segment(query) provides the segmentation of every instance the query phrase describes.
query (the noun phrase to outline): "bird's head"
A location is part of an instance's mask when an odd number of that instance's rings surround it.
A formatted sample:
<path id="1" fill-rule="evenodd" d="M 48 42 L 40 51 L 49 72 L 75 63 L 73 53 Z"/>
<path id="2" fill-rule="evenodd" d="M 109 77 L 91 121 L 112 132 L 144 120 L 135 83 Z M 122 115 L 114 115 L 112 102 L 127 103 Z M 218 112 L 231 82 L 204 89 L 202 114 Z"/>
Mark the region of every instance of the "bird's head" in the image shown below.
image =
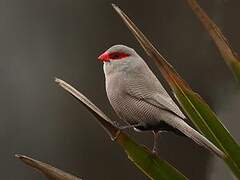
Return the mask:
<path id="1" fill-rule="evenodd" d="M 140 56 L 136 53 L 134 49 L 131 48 L 124 45 L 114 45 L 108 49 L 97 58 L 104 63 L 104 68 L 105 74 L 107 74 L 124 71 L 131 71 L 132 68 L 136 68 L 134 67 L 143 61 L 142 60 Z"/>
<path id="2" fill-rule="evenodd" d="M 136 55 L 136 54 L 135 50 L 131 48 L 124 45 L 114 45 L 108 49 L 98 57 L 99 60 L 105 63 L 117 61 L 125 61 L 132 57 Z"/>

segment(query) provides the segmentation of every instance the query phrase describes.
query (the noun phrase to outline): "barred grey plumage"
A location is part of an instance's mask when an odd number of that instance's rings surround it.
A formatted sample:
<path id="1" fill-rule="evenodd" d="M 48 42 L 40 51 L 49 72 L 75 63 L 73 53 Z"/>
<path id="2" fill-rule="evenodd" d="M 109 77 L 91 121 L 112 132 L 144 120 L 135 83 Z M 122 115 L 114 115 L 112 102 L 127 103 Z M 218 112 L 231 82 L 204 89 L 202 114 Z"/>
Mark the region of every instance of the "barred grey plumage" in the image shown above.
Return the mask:
<path id="1" fill-rule="evenodd" d="M 205 147 L 219 156 L 223 158 L 224 153 L 202 135 L 187 124 L 184 120 L 186 117 L 181 111 L 163 87 L 160 82 L 156 77 L 142 58 L 132 49 L 123 45 L 115 45 L 110 48 L 98 58 L 104 62 L 103 66 L 105 75 L 106 90 L 109 101 L 118 116 L 128 124 L 131 125 L 136 125 L 134 129 L 138 130 L 165 131 L 172 131 L 178 134 L 183 134 L 190 138 L 200 145 Z M 156 150 L 156 140 L 157 135 L 155 134 L 154 150 Z"/>

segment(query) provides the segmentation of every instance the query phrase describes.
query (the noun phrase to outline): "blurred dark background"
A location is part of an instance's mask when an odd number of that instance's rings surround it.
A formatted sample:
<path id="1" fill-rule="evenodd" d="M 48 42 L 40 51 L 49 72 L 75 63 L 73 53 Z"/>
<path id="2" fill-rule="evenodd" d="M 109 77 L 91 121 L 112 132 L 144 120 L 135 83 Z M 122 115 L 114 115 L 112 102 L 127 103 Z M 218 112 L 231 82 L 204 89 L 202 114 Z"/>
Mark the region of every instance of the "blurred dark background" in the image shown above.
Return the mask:
<path id="1" fill-rule="evenodd" d="M 147 179 L 128 159 L 116 143 L 112 142 L 107 135 L 85 108 L 73 98 L 57 86 L 53 81 L 54 77 L 62 78 L 80 90 L 113 119 L 117 119 L 108 102 L 105 91 L 102 64 L 95 58 L 104 50 L 115 44 L 125 44 L 133 48 L 146 59 L 161 80 L 161 76 L 151 62 L 146 57 L 145 53 L 110 6 L 111 1 L 107 0 L 90 1 L 86 0 L 0 0 L 0 79 L 1 85 L 0 92 L 0 140 L 1 144 L 0 153 L 0 179 L 45 179 L 14 158 L 14 153 L 21 153 L 51 164 L 57 167 L 87 180 L 102 179 Z M 119 0 L 114 2 L 127 12 L 136 23 L 189 84 L 196 91 L 209 103 L 238 142 L 240 138 L 239 127 L 240 123 L 239 119 L 240 93 L 235 81 L 205 30 L 187 5 L 185 1 L 171 0 L 167 1 L 157 0 L 137 1 Z M 169 161 L 191 179 L 207 180 L 212 179 L 231 179 L 230 172 L 223 162 L 195 144 L 189 139 L 175 136 L 171 134 L 163 134 L 159 143 L 161 157 Z M 236 20 L 239 16 L 240 0 L 215 0 L 209 1 L 199 0 L 200 4 L 220 27 L 236 50 L 240 50 L 240 26 Z M 143 134 L 131 132 L 130 133 L 137 141 L 152 147 L 152 135 L 147 133 Z M 169 90 L 166 82 L 165 87 Z"/>

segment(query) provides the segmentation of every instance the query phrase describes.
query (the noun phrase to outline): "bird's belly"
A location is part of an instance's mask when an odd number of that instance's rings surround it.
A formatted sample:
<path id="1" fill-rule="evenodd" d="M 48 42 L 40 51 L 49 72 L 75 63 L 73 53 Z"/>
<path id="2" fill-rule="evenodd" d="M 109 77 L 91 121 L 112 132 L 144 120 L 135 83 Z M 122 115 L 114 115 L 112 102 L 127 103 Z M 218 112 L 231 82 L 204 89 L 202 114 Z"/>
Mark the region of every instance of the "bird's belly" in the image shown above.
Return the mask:
<path id="1" fill-rule="evenodd" d="M 158 124 L 159 123 L 159 119 L 156 119 L 156 114 L 158 110 L 159 109 L 157 109 L 151 105 L 143 102 L 143 101 L 136 99 L 128 97 L 120 96 L 122 97 L 114 98 L 110 101 L 115 111 L 120 118 L 127 123 L 131 125 L 140 125 L 138 124 L 145 126 Z"/>

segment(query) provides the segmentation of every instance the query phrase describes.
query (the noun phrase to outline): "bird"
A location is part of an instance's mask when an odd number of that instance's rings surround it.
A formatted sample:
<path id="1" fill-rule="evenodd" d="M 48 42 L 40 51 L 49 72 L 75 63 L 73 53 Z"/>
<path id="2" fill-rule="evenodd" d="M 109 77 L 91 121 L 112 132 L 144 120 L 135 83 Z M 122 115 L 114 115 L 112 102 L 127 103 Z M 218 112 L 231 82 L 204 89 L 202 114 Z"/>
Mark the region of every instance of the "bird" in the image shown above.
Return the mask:
<path id="1" fill-rule="evenodd" d="M 108 99 L 117 116 L 127 124 L 127 126 L 120 127 L 120 129 L 132 128 L 136 131 L 152 131 L 154 136 L 154 140 L 152 152 L 157 154 L 158 150 L 157 145 L 160 133 L 165 131 L 188 137 L 200 145 L 203 146 L 220 157 L 225 157 L 224 153 L 219 149 L 215 145 L 185 122 L 186 117 L 179 108 L 164 88 L 161 83 L 151 70 L 143 59 L 139 56 L 135 50 L 124 45 L 114 45 L 108 49 L 97 58 L 103 62 L 103 69 L 105 77 L 105 86 Z"/>

